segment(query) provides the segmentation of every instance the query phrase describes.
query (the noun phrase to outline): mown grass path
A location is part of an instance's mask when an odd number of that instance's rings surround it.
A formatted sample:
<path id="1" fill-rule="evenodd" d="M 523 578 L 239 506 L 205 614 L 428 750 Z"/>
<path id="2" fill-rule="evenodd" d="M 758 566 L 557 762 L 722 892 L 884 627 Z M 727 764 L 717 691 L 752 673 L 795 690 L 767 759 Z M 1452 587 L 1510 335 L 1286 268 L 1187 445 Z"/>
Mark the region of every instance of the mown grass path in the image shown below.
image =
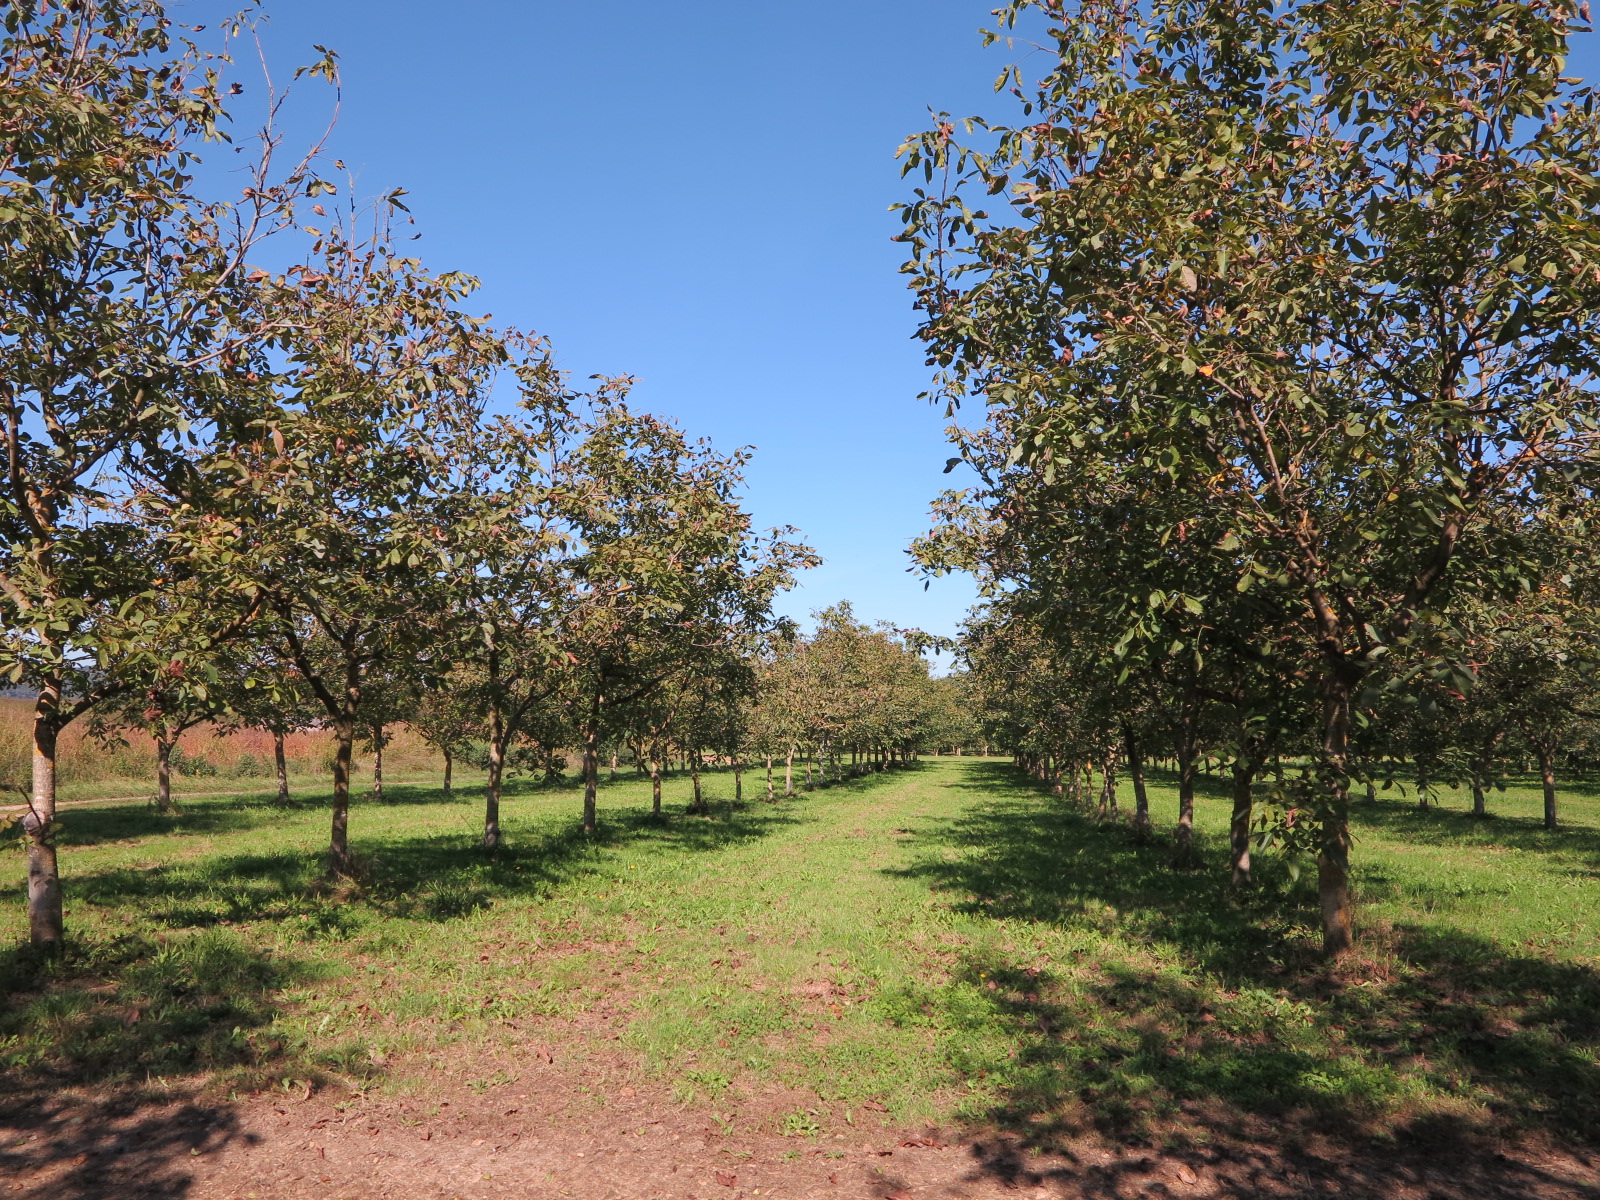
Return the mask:
<path id="1" fill-rule="evenodd" d="M 666 821 L 650 818 L 646 784 L 625 777 L 603 790 L 603 831 L 592 841 L 575 829 L 575 790 L 529 788 L 506 805 L 510 849 L 491 861 L 474 847 L 475 800 L 397 788 L 394 804 L 357 806 L 352 824 L 368 878 L 331 892 L 318 881 L 327 812 L 220 799 L 192 803 L 175 819 L 125 807 L 64 813 L 69 918 L 80 942 L 66 963 L 43 967 L 11 954 L 0 1016 L 0 1083 L 21 1102 L 168 1102 L 172 1094 L 303 1097 L 308 1090 L 413 1105 L 436 1095 L 515 1096 L 559 1070 L 564 1110 L 593 1121 L 626 1088 L 711 1116 L 720 1135 L 778 1138 L 794 1157 L 931 1120 L 1002 1132 L 1046 1158 L 1092 1141 L 1203 1156 L 1228 1146 L 1264 1151 L 1331 1136 L 1341 1144 L 1593 1144 L 1600 1121 L 1600 976 L 1596 976 L 1596 803 L 1579 792 L 1568 805 L 1569 829 L 1544 834 L 1521 791 L 1499 797 L 1493 823 L 1389 800 L 1360 808 L 1358 855 L 1365 938 L 1357 959 L 1330 973 L 1314 956 L 1307 882 L 1270 863 L 1261 888 L 1241 898 L 1228 889 L 1216 847 L 1202 872 L 1171 871 L 1168 850 L 1049 799 L 1000 762 L 944 759 L 767 804 L 753 775 L 738 806 L 728 776 L 715 777 L 711 815 L 685 816 L 687 780 L 670 781 Z M 14 942 L 24 926 L 16 899 L 0 913 L 0 937 Z M 1220 833 L 1226 801 L 1203 797 L 1202 828 Z M 1173 805 L 1158 781 L 1158 814 Z"/>

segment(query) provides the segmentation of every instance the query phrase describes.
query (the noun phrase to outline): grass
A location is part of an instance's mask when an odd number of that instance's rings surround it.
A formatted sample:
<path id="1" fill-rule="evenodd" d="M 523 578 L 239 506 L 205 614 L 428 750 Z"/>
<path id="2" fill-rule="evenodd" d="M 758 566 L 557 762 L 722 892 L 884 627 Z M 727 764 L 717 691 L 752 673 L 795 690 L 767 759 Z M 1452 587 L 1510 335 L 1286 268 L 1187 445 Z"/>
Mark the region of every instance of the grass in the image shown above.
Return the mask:
<path id="1" fill-rule="evenodd" d="M 481 1090 L 513 1083 L 530 1053 L 601 1057 L 671 1081 L 681 1101 L 723 1111 L 757 1095 L 779 1096 L 773 1128 L 802 1142 L 865 1121 L 958 1118 L 1010 1127 L 1038 1146 L 1087 1134 L 1171 1144 L 1333 1129 L 1385 1136 L 1453 1128 L 1593 1141 L 1600 1130 L 1600 888 L 1600 795 L 1567 788 L 1562 832 L 1539 829 L 1537 792 L 1522 785 L 1495 797 L 1493 822 L 1392 798 L 1356 806 L 1361 954 L 1332 972 L 1316 959 L 1311 882 L 1270 861 L 1256 892 L 1233 896 L 1222 871 L 1227 802 L 1220 785 L 1200 798 L 1204 871 L 1172 872 L 1167 845 L 1142 842 L 1049 799 L 1001 762 L 945 759 L 776 802 L 730 803 L 731 778 L 713 776 L 711 816 L 686 816 L 687 779 L 669 780 L 667 820 L 650 818 L 647 784 L 626 777 L 602 790 L 602 833 L 590 841 L 576 829 L 577 789 L 524 785 L 504 806 L 510 848 L 492 861 L 474 846 L 477 798 L 396 786 L 390 805 L 358 805 L 351 818 L 365 879 L 335 891 L 319 883 L 326 810 L 276 811 L 261 798 L 192 800 L 176 818 L 133 807 L 68 810 L 63 841 L 74 949 L 64 962 L 40 965 L 19 949 L 0 960 L 0 1087 L 20 1098 L 59 1085 L 102 1090 L 200 1080 L 219 1093 L 324 1082 L 407 1093 L 449 1081 Z M 0 941 L 17 945 L 25 930 L 19 889 L 0 911 Z M 1152 786 L 1158 816 L 1176 810 L 1169 779 Z"/>

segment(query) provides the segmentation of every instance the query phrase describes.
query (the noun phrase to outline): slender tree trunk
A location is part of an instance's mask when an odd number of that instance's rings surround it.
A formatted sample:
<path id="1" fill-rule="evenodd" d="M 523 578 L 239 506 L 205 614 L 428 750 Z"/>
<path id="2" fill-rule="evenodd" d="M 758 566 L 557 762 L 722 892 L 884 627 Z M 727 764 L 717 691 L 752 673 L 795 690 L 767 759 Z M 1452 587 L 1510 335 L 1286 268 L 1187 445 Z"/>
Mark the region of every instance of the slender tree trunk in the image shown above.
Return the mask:
<path id="1" fill-rule="evenodd" d="M 485 813 L 482 845 L 486 850 L 493 851 L 499 848 L 502 842 L 500 819 L 500 803 L 507 741 L 503 711 L 497 693 L 489 706 L 488 768 L 485 793 Z"/>
<path id="2" fill-rule="evenodd" d="M 742 802 L 742 785 L 743 763 L 742 758 L 736 756 L 733 761 L 733 768 L 735 780 L 735 803 Z"/>
<path id="3" fill-rule="evenodd" d="M 355 724 L 355 713 L 348 710 L 334 720 L 336 747 L 334 766 L 334 789 L 331 824 L 329 856 L 329 871 L 335 878 L 353 874 L 353 864 L 348 841 L 348 819 Z"/>
<path id="4" fill-rule="evenodd" d="M 806 778 L 804 787 L 807 792 L 814 790 L 813 773 L 813 756 L 808 752 L 805 757 Z"/>
<path id="5" fill-rule="evenodd" d="M 283 807 L 290 807 L 293 803 L 289 790 L 284 740 L 284 735 L 281 730 L 273 730 L 274 754 L 278 793 L 278 804 Z"/>
<path id="6" fill-rule="evenodd" d="M 793 780 L 793 761 L 796 747 L 792 744 L 788 748 L 785 760 L 784 785 L 784 795 L 787 799 L 795 795 Z"/>
<path id="7" fill-rule="evenodd" d="M 614 782 L 617 776 L 618 760 L 618 754 L 614 751 L 610 754 L 609 773 L 609 781 Z"/>
<path id="8" fill-rule="evenodd" d="M 42 688 L 35 705 L 32 757 L 32 790 L 29 810 L 23 820 L 28 866 L 28 913 L 31 945 L 51 953 L 59 951 L 64 939 L 62 896 L 55 839 L 58 715 L 60 700 L 60 681 L 51 680 Z"/>
<path id="9" fill-rule="evenodd" d="M 586 834 L 594 834 L 597 827 L 597 807 L 599 742 L 599 718 L 603 701 L 600 693 L 596 692 L 591 699 L 588 721 L 584 733 L 583 762 L 584 789 L 583 827 Z"/>
<path id="10" fill-rule="evenodd" d="M 662 811 L 661 776 L 661 765 L 659 752 L 652 754 L 649 765 L 649 772 L 652 785 L 652 813 L 654 817 L 660 818 Z"/>
<path id="11" fill-rule="evenodd" d="M 174 811 L 171 787 L 171 753 L 173 746 L 173 739 L 159 734 L 155 739 L 157 751 L 158 784 L 157 807 L 160 813 L 169 814 Z"/>
<path id="12" fill-rule="evenodd" d="M 1486 800 L 1484 784 L 1480 775 L 1474 774 L 1471 781 L 1473 804 L 1472 815 L 1480 819 L 1488 816 L 1486 805 Z"/>
<path id="13" fill-rule="evenodd" d="M 373 796 L 375 800 L 380 802 L 384 801 L 383 777 L 384 725 L 374 726 L 373 733 L 374 755 Z"/>
<path id="14" fill-rule="evenodd" d="M 766 798 L 769 802 L 774 800 L 773 756 L 768 752 L 765 756 Z"/>
<path id="15" fill-rule="evenodd" d="M 1548 744 L 1540 743 L 1536 747 L 1543 791 L 1543 823 L 1546 830 L 1553 831 L 1558 828 L 1557 800 L 1553 762 L 1553 750 Z"/>
<path id="16" fill-rule="evenodd" d="M 446 797 L 453 797 L 453 754 L 447 746 L 441 750 L 444 762 L 443 785 L 443 792 Z"/>
<path id="17" fill-rule="evenodd" d="M 1133 785 L 1135 801 L 1134 826 L 1141 831 L 1148 831 L 1150 824 L 1149 803 L 1144 774 L 1144 762 L 1140 745 L 1131 724 L 1124 724 L 1123 729 L 1123 738 L 1130 776 Z"/>
<path id="18" fill-rule="evenodd" d="M 689 758 L 689 769 L 691 773 L 693 798 L 691 807 L 691 811 L 698 814 L 706 811 L 701 782 L 701 760 L 698 752 L 694 752 Z"/>
<path id="19" fill-rule="evenodd" d="M 1195 783 L 1195 757 L 1193 741 L 1193 714 L 1185 714 L 1181 725 L 1177 748 L 1179 801 L 1180 807 L 1177 831 L 1177 846 L 1174 865 L 1184 869 L 1196 866 L 1196 853 L 1194 843 Z"/>
<path id="20" fill-rule="evenodd" d="M 1325 694 L 1323 756 L 1329 792 L 1328 804 L 1319 822 L 1318 885 L 1324 940 L 1324 952 L 1329 958 L 1341 956 L 1351 949 L 1353 942 L 1349 895 L 1348 762 L 1349 700 L 1352 689 L 1350 684 L 1333 675 L 1328 681 Z"/>
<path id="21" fill-rule="evenodd" d="M 1230 827 L 1230 843 L 1233 887 L 1245 887 L 1253 885 L 1250 839 L 1253 816 L 1253 782 L 1261 761 L 1238 754 L 1232 766 L 1232 813 Z"/>

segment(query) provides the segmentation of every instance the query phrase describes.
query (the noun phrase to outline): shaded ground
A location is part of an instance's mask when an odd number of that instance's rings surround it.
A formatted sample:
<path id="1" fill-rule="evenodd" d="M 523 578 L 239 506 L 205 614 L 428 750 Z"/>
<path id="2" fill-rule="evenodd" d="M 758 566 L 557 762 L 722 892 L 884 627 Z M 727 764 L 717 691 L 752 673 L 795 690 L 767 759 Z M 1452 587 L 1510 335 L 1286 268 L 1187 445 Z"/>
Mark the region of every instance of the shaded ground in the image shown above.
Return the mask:
<path id="1" fill-rule="evenodd" d="M 331 893 L 316 882 L 322 816 L 238 804 L 199 807 L 174 820 L 126 809 L 68 814 L 70 918 L 86 932 L 68 962 L 45 968 L 14 952 L 0 966 L 0 1190 L 58 1199 L 136 1196 L 253 1200 L 473 1200 L 495 1196 L 696 1197 L 1307 1196 L 1539 1200 L 1600 1195 L 1600 984 L 1591 955 L 1593 898 L 1565 881 L 1591 878 L 1599 848 L 1584 808 L 1562 835 L 1543 835 L 1511 804 L 1496 823 L 1378 804 L 1365 816 L 1359 849 L 1368 928 L 1358 960 L 1330 974 L 1315 959 L 1306 885 L 1271 867 L 1259 892 L 1236 899 L 1218 868 L 1175 874 L 1169 852 L 1041 797 L 1002 764 L 963 762 L 871 778 L 785 803 L 718 804 L 711 817 L 654 821 L 620 785 L 597 843 L 573 834 L 567 792 L 530 790 L 510 807 L 511 850 L 492 862 L 471 847 L 473 808 L 426 792 L 355 813 L 369 875 L 362 887 Z M 1566 922 L 1557 936 L 1540 934 L 1543 907 Z"/>

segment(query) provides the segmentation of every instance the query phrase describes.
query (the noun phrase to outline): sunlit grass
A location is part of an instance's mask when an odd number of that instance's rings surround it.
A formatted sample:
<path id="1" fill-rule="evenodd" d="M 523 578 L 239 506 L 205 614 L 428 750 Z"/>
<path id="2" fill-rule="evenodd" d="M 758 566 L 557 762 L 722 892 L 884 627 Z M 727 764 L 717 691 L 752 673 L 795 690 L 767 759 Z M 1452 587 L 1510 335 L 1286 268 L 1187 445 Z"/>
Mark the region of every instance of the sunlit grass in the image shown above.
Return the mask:
<path id="1" fill-rule="evenodd" d="M 69 810 L 63 857 L 75 951 L 65 963 L 41 969 L 14 953 L 0 1023 L 0 1070 L 19 1094 L 54 1079 L 106 1085 L 201 1075 L 223 1090 L 329 1081 L 406 1091 L 449 1080 L 480 1088 L 508 1086 L 549 1050 L 566 1061 L 593 1056 L 669 1082 L 680 1100 L 731 1112 L 743 1098 L 779 1088 L 809 1097 L 778 1131 L 803 1138 L 883 1120 L 961 1117 L 1010 1124 L 1043 1141 L 1095 1128 L 1124 1137 L 1205 1138 L 1250 1121 L 1331 1122 L 1378 1131 L 1424 1120 L 1593 1134 L 1600 1094 L 1596 867 L 1600 806 L 1592 790 L 1568 789 L 1560 833 L 1538 828 L 1538 792 L 1521 787 L 1493 797 L 1493 822 L 1396 798 L 1357 806 L 1357 883 L 1364 940 L 1356 962 L 1330 974 L 1316 957 L 1310 878 L 1265 862 L 1261 889 L 1235 897 L 1221 868 L 1227 809 L 1220 782 L 1200 800 L 1207 869 L 1174 873 L 1165 843 L 1145 844 L 1043 795 L 1003 763 L 947 759 L 768 804 L 754 775 L 736 807 L 729 775 L 710 777 L 711 816 L 686 817 L 687 779 L 668 780 L 668 820 L 651 820 L 647 782 L 626 775 L 602 789 L 602 834 L 582 837 L 575 787 L 524 788 L 505 805 L 509 849 L 491 861 L 476 846 L 478 797 L 395 787 L 393 804 L 357 804 L 351 822 L 366 877 L 332 890 L 320 881 L 327 809 L 274 810 L 261 799 L 194 801 L 170 819 L 139 808 Z M 0 937 L 18 943 L 25 931 L 19 890 L 0 912 Z M 1177 806 L 1169 782 L 1157 777 L 1151 795 L 1163 826 Z"/>

